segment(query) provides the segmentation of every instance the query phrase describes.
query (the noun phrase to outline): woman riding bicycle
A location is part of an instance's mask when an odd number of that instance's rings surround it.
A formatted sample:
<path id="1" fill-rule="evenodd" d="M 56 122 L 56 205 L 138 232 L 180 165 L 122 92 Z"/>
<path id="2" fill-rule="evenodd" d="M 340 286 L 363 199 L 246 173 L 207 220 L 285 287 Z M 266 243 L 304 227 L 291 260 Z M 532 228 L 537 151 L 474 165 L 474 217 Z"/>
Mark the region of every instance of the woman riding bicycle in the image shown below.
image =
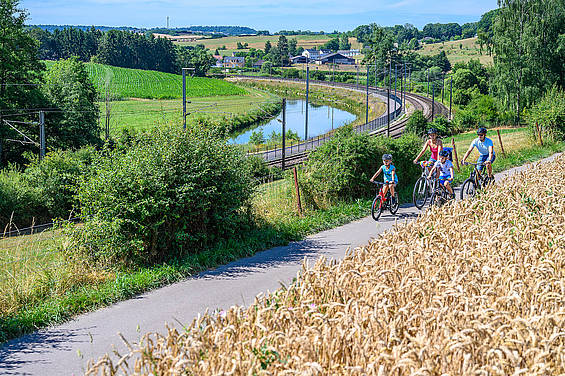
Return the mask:
<path id="1" fill-rule="evenodd" d="M 452 162 L 448 159 L 449 155 L 449 151 L 444 150 L 439 153 L 439 160 L 435 163 L 430 172 L 428 178 L 431 178 L 434 171 L 436 171 L 439 176 L 439 183 L 445 187 L 450 194 L 451 198 L 454 198 L 454 193 L 452 188 L 450 184 L 454 178 L 454 167 Z"/>
<path id="2" fill-rule="evenodd" d="M 429 146 L 431 152 L 431 156 L 426 166 L 432 167 L 438 159 L 438 155 L 443 149 L 443 145 L 441 140 L 438 136 L 437 129 L 433 128 L 428 131 L 428 139 L 425 143 L 421 151 L 413 162 L 414 164 L 418 164 L 418 160 L 423 156 Z"/>
<path id="3" fill-rule="evenodd" d="M 492 178 L 492 164 L 496 158 L 494 150 L 494 145 L 492 140 L 486 137 L 487 129 L 481 126 L 477 131 L 478 137 L 473 140 L 468 150 L 464 156 L 462 160 L 462 164 L 465 164 L 467 158 L 474 148 L 478 148 L 477 149 L 480 155 L 477 161 L 477 163 L 486 165 L 488 172 L 489 178 Z"/>
<path id="4" fill-rule="evenodd" d="M 389 188 L 390 188 L 391 197 L 391 201 L 394 206 L 396 204 L 395 199 L 395 187 L 398 182 L 395 167 L 392 163 L 392 154 L 383 154 L 382 159 L 384 164 L 380 167 L 370 180 L 373 183 L 382 170 L 383 173 L 384 181 L 383 193 L 385 197 Z"/>

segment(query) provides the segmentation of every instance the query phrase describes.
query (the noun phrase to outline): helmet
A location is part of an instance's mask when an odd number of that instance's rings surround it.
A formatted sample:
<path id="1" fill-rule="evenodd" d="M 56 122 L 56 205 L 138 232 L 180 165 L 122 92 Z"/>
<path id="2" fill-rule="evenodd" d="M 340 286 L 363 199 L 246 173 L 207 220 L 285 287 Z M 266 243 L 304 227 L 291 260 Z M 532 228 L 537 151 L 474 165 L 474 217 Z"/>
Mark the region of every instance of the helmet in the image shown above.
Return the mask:
<path id="1" fill-rule="evenodd" d="M 449 153 L 450 155 L 449 151 L 445 150 L 443 150 L 438 154 L 442 157 L 449 157 Z"/>
<path id="2" fill-rule="evenodd" d="M 384 154 L 382 157 L 382 159 L 383 161 L 388 160 L 392 160 L 392 155 L 390 154 Z"/>
<path id="3" fill-rule="evenodd" d="M 427 133 L 429 135 L 433 134 L 437 134 L 438 133 L 437 129 L 433 128 L 432 128 L 428 130 Z"/>
<path id="4" fill-rule="evenodd" d="M 487 129 L 483 127 L 480 127 L 477 131 L 477 135 L 481 135 L 482 134 L 486 135 L 487 131 Z"/>

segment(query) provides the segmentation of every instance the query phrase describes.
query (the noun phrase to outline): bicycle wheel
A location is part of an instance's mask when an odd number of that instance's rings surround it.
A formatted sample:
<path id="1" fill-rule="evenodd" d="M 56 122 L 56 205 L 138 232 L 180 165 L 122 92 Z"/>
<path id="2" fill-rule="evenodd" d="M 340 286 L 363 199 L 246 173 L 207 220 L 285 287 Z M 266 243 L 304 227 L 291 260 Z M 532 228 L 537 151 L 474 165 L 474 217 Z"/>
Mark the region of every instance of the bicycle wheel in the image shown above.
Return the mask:
<path id="1" fill-rule="evenodd" d="M 416 207 L 420 210 L 424 207 L 428 198 L 429 192 L 427 184 L 425 177 L 420 177 L 415 184 L 413 192 L 413 202 Z"/>
<path id="2" fill-rule="evenodd" d="M 374 200 L 371 207 L 371 214 L 372 218 L 376 221 L 378 220 L 382 212 L 382 203 L 381 196 L 377 196 Z"/>
<path id="3" fill-rule="evenodd" d="M 474 181 L 470 179 L 466 179 L 461 188 L 460 195 L 461 200 L 468 198 L 474 197 L 476 193 L 476 186 Z"/>
<path id="4" fill-rule="evenodd" d="M 397 212 L 399 208 L 399 199 L 398 192 L 395 192 L 394 196 L 395 200 L 395 204 L 393 205 L 391 201 L 389 204 L 389 210 L 392 215 L 395 215 Z"/>

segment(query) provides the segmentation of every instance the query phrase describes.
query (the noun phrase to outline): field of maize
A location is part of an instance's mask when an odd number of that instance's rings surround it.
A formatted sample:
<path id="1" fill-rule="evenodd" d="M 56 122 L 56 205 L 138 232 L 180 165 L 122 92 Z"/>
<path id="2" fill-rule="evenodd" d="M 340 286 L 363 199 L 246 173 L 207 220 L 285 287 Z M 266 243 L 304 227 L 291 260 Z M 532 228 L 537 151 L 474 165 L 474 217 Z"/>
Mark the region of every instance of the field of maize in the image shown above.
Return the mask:
<path id="1" fill-rule="evenodd" d="M 155 71 L 124 68 L 90 62 L 85 64 L 90 78 L 103 97 L 108 82 L 110 91 L 113 96 L 123 98 L 166 99 L 182 98 L 182 75 Z M 223 80 L 199 77 L 187 77 L 187 97 L 208 97 L 246 94 L 245 90 L 233 84 Z M 46 61 L 47 67 L 53 66 L 54 62 Z"/>
<path id="2" fill-rule="evenodd" d="M 207 313 L 196 319 L 183 331 L 170 328 L 167 335 L 151 333 L 144 336 L 139 344 L 127 344 L 132 353 L 108 355 L 89 364 L 88 375 L 138 374 L 169 375 L 487 375 L 556 375 L 565 373 L 565 155 L 561 154 L 552 161 L 509 177 L 475 199 L 457 202 L 429 210 L 415 221 L 398 224 L 393 232 L 385 233 L 366 246 L 352 251 L 341 261 L 318 260 L 313 266 L 304 265 L 302 272 L 291 285 L 257 298 L 250 307 L 233 307 L 226 311 Z"/>

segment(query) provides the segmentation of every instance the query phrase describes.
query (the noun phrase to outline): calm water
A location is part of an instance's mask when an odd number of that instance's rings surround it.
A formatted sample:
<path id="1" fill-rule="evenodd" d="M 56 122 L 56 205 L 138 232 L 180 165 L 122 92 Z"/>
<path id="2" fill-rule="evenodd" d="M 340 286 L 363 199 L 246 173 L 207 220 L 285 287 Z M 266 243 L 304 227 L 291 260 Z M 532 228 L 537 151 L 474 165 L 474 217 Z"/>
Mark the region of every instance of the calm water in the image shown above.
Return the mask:
<path id="1" fill-rule="evenodd" d="M 309 104 L 308 117 L 308 136 L 309 138 L 324 134 L 332 129 L 340 127 L 355 120 L 355 115 L 345 111 L 326 106 L 320 106 Z M 305 101 L 301 100 L 287 100 L 286 121 L 286 130 L 290 129 L 298 134 L 302 141 L 305 137 Z M 247 144 L 253 132 L 263 131 L 263 134 L 266 140 L 273 131 L 280 134 L 282 131 L 282 123 L 276 120 L 278 119 L 282 120 L 282 113 L 267 123 L 266 123 L 253 128 L 249 128 L 231 140 L 232 143 L 243 144 Z"/>

